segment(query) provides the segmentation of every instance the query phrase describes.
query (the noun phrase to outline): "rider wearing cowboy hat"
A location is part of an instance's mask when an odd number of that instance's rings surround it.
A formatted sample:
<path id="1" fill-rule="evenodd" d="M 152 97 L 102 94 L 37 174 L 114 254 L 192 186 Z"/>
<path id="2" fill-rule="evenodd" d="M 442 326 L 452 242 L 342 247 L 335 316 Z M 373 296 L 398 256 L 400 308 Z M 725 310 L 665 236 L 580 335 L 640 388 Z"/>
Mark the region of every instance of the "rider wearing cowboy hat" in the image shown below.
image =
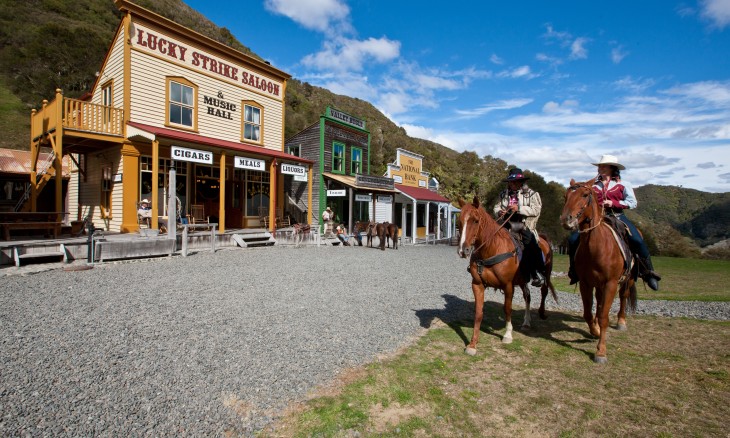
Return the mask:
<path id="1" fill-rule="evenodd" d="M 542 204 L 539 193 L 529 188 L 526 183 L 528 179 L 519 168 L 514 168 L 509 171 L 509 175 L 502 181 L 508 184 L 508 188 L 500 193 L 500 200 L 495 206 L 493 210 L 501 223 L 508 219 L 508 228 L 521 235 L 525 250 L 523 259 L 526 263 L 523 272 L 529 273 L 532 280 L 531 285 L 538 287 L 544 285 L 545 279 L 543 274 L 545 267 L 543 256 L 538 244 L 539 240 L 536 229 L 541 210 Z"/>
<path id="2" fill-rule="evenodd" d="M 629 230 L 628 241 L 630 249 L 638 258 L 639 275 L 651 289 L 656 291 L 659 287 L 658 282 L 661 278 L 654 270 L 650 257 L 649 251 L 641 235 L 633 224 L 623 213 L 625 209 L 636 208 L 637 202 L 632 186 L 620 178 L 620 171 L 626 167 L 619 163 L 616 156 L 606 154 L 601 157 L 598 163 L 590 163 L 598 167 L 598 174 L 594 182 L 593 187 L 598 203 L 602 206 L 605 215 L 612 215 L 625 224 Z M 570 284 L 574 284 L 579 280 L 573 266 L 574 256 L 578 246 L 579 232 L 573 232 L 568 239 L 568 248 L 570 264 L 569 272 Z"/>

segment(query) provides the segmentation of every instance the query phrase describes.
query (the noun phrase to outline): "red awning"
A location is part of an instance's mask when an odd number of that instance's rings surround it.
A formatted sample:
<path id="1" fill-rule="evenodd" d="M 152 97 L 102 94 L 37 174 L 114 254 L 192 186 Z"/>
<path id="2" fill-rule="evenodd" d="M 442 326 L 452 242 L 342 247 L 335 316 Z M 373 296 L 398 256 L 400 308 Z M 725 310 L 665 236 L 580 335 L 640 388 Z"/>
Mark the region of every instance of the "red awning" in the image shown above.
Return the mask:
<path id="1" fill-rule="evenodd" d="M 407 196 L 418 201 L 440 202 L 445 203 L 450 203 L 450 201 L 437 193 L 433 191 L 429 190 L 425 188 L 406 186 L 407 185 L 396 184 L 395 188 Z"/>
<path id="2" fill-rule="evenodd" d="M 156 127 L 135 122 L 128 122 L 128 125 L 153 134 L 156 136 L 187 142 L 216 147 L 220 147 L 237 151 L 275 158 L 283 159 L 294 162 L 314 164 L 314 161 L 306 159 L 279 151 L 251 145 L 223 140 L 175 130 L 171 129 Z"/>

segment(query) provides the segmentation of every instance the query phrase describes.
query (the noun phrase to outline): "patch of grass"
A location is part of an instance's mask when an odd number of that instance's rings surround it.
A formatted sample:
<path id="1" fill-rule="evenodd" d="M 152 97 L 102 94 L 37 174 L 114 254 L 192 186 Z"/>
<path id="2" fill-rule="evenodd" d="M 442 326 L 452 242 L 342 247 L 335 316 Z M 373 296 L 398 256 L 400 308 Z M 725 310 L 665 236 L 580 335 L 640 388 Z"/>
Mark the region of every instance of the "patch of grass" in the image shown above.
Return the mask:
<path id="1" fill-rule="evenodd" d="M 653 291 L 644 285 L 640 279 L 637 285 L 638 299 L 693 301 L 730 301 L 730 290 L 727 286 L 730 282 L 730 261 L 724 260 L 712 260 L 666 257 L 652 257 L 655 269 L 662 277 L 660 284 L 660 291 Z M 575 285 L 570 285 L 567 276 L 556 276 L 551 279 L 557 290 L 566 292 L 579 293 Z M 556 254 L 554 258 L 553 273 L 567 273 L 569 261 L 567 255 Z"/>
<path id="2" fill-rule="evenodd" d="M 629 318 L 629 332 L 609 332 L 608 343 L 609 365 L 597 365 L 592 362 L 597 340 L 588 336 L 584 322 L 575 315 L 557 312 L 527 332 L 515 331 L 515 348 L 502 344 L 500 335 L 490 333 L 499 322 L 484 328 L 476 359 L 463 353 L 463 340 L 452 334 L 458 330 L 470 335 L 469 322 L 429 330 L 421 340 L 399 355 L 366 368 L 364 375 L 343 387 L 340 395 L 316 398 L 308 402 L 304 410 L 283 419 L 273 432 L 262 431 L 261 436 L 351 436 L 355 432 L 363 437 L 388 436 L 528 436 L 536 434 L 565 437 L 596 436 L 724 436 L 730 411 L 727 342 L 730 337 L 730 323 L 640 316 Z M 499 311 L 500 304 L 487 304 L 486 313 Z"/>

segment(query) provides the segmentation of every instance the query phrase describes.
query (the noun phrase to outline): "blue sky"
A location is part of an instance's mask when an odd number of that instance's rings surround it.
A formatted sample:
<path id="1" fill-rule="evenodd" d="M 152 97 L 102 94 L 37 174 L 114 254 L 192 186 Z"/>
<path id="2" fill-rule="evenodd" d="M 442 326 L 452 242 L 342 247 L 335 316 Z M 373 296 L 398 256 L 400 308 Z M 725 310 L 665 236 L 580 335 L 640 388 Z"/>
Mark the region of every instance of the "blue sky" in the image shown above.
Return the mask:
<path id="1" fill-rule="evenodd" d="M 594 177 L 595 163 L 603 153 L 614 154 L 627 167 L 622 177 L 636 186 L 647 184 L 675 185 L 713 192 L 730 192 L 730 0 L 552 1 L 466 1 L 446 2 L 359 0 L 257 0 L 235 1 L 183 0 L 218 25 L 228 28 L 239 41 L 295 78 L 343 94 L 369 101 L 412 136 L 432 140 L 458 151 L 471 150 L 482 156 L 491 155 L 565 185 L 573 178 L 577 180 Z"/>

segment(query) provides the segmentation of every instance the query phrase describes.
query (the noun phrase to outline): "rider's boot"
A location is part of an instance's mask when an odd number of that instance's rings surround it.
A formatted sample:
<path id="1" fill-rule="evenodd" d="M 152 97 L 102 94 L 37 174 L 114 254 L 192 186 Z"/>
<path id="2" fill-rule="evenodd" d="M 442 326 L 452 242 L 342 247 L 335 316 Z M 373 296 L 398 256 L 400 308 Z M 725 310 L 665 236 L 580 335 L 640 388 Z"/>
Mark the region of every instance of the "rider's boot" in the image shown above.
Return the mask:
<path id="1" fill-rule="evenodd" d="M 537 270 L 532 273 L 532 278 L 531 285 L 535 287 L 541 287 L 546 284 L 545 283 L 545 278 L 543 274 L 538 270 Z"/>
<path id="2" fill-rule="evenodd" d="M 659 286 L 658 282 L 661 278 L 654 270 L 650 257 L 638 257 L 639 263 L 639 274 L 640 276 L 652 290 L 657 291 L 659 290 Z"/>

